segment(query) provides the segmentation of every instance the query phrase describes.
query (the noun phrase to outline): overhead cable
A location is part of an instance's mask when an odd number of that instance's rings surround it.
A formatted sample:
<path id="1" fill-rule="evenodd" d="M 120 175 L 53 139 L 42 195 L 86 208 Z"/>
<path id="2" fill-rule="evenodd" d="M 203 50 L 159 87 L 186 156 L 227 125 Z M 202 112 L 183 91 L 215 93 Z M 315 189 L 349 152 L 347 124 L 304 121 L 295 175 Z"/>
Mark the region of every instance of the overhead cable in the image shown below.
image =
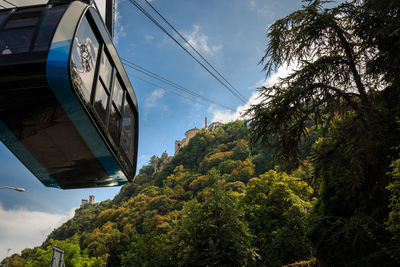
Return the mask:
<path id="1" fill-rule="evenodd" d="M 17 7 L 14 3 L 10 2 L 7 0 L 2 0 L 3 2 L 7 2 L 6 3 L 15 7 Z"/>
<path id="2" fill-rule="evenodd" d="M 190 94 L 195 97 L 201 98 L 209 102 L 213 102 L 214 104 L 221 105 L 189 89 L 171 81 L 165 78 L 146 69 L 132 62 L 122 58 L 122 60 L 126 62 L 125 65 L 134 69 L 140 72 L 147 72 L 143 74 L 145 74 L 151 77 L 169 85 L 178 89 L 179 90 L 184 91 L 189 94 Z M 138 70 L 134 67 L 140 68 L 140 70 Z M 133 65 L 135 67 L 129 66 L 129 65 Z M 227 107 L 225 105 L 224 107 L 227 108 Z M 228 109 L 232 109 L 230 108 L 228 108 Z"/>
<path id="3" fill-rule="evenodd" d="M 196 99 L 191 98 L 187 96 L 182 95 L 172 90 L 170 90 L 164 87 L 162 87 L 156 84 L 139 77 L 131 73 L 127 72 L 128 75 L 133 77 L 137 80 L 140 80 L 155 87 L 157 87 L 164 90 L 174 94 L 178 96 L 194 102 L 199 104 L 207 106 L 206 104 L 196 100 Z"/>
<path id="4" fill-rule="evenodd" d="M 162 82 L 190 95 L 196 98 L 198 98 L 216 105 L 221 107 L 225 109 L 228 109 L 234 111 L 234 109 L 214 101 L 199 94 L 175 83 L 158 75 L 144 69 L 144 68 L 140 69 L 134 66 L 132 66 L 126 63 L 123 63 L 125 66 L 142 73 L 152 78 Z"/>
<path id="5" fill-rule="evenodd" d="M 165 78 L 150 71 L 132 62 L 125 59 L 121 58 L 125 63 L 123 64 L 129 64 L 134 66 L 150 74 L 155 76 L 160 79 L 164 81 L 163 82 L 175 87 L 175 86 L 180 88 L 184 90 L 186 90 L 186 88 L 175 83 Z M 200 95 L 194 92 L 192 92 L 198 96 L 200 96 Z M 191 91 L 188 89 L 187 89 L 187 90 Z"/>
<path id="6" fill-rule="evenodd" d="M 248 101 L 243 97 L 242 97 L 237 93 L 229 87 L 222 81 L 202 63 L 194 56 L 179 42 L 161 25 L 145 10 L 134 0 L 130 0 L 131 3 L 137 8 L 145 15 L 158 27 L 166 34 L 179 46 L 189 55 L 200 65 L 211 75 L 222 85 L 236 97 L 243 102 L 245 103 Z"/>
<path id="7" fill-rule="evenodd" d="M 133 66 L 131 66 L 128 64 L 124 63 L 125 66 L 137 71 L 150 77 L 157 80 L 174 87 L 180 90 L 183 90 L 188 93 L 195 97 L 197 97 L 201 98 L 202 96 L 196 93 L 189 90 L 183 89 L 177 86 L 175 86 L 173 82 L 169 82 L 169 80 L 167 80 L 161 77 L 162 78 L 157 77 L 159 76 L 151 73 L 152 72 L 147 72 L 144 70 L 142 70 Z"/>
<path id="8" fill-rule="evenodd" d="M 145 0 L 146 3 L 163 19 L 165 23 L 172 28 L 175 33 L 179 35 L 188 46 L 190 46 L 191 49 L 195 51 L 197 55 L 207 63 L 207 65 L 211 67 L 232 89 L 246 102 L 248 102 L 247 101 L 243 95 L 226 79 L 222 75 L 222 74 L 215 69 L 198 51 L 195 47 L 193 47 L 179 31 L 172 25 L 170 23 L 148 0 Z"/>
<path id="9" fill-rule="evenodd" d="M 234 111 L 234 109 L 214 101 L 195 92 L 187 88 L 173 82 L 165 78 L 146 69 L 136 64 L 125 59 L 121 58 L 123 62 L 123 64 L 127 67 L 142 73 L 150 77 L 166 84 L 175 88 L 192 96 L 196 98 L 202 99 L 204 101 L 212 103 L 225 109 L 228 109 Z"/>

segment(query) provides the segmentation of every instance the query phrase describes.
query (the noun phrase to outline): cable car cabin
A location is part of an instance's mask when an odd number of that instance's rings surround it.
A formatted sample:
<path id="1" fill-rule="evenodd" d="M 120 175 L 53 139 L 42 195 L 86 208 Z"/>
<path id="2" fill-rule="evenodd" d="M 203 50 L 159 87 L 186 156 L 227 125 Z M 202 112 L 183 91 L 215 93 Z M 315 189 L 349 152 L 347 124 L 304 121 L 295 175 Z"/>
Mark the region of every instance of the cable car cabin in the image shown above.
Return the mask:
<path id="1" fill-rule="evenodd" d="M 75 1 L 68 4 L 54 4 L 4 10 L 0 12 L 0 139 L 45 186 L 67 189 L 93 187 L 117 186 L 133 180 L 136 170 L 138 138 L 138 108 L 135 94 L 108 32 L 95 8 L 79 1 Z"/>

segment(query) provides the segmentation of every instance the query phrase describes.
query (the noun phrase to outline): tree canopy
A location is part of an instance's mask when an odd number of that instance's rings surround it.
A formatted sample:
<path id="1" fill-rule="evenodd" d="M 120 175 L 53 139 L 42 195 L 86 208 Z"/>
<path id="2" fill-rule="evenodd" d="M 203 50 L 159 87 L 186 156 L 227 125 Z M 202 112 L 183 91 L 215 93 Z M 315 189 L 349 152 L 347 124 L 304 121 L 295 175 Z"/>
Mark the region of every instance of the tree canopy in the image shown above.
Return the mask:
<path id="1" fill-rule="evenodd" d="M 269 27 L 267 35 L 269 41 L 265 55 L 260 62 L 264 67 L 268 76 L 282 66 L 288 66 L 291 70 L 290 74 L 271 87 L 264 87 L 259 90 L 263 101 L 249 109 L 247 114 L 252 116 L 252 137 L 253 141 L 261 140 L 265 143 L 271 144 L 284 160 L 297 160 L 301 144 L 308 135 L 307 128 L 311 122 L 317 127 L 328 128 L 331 120 L 339 114 L 346 114 L 349 110 L 354 112 L 361 118 L 367 113 L 378 113 L 379 108 L 374 101 L 376 94 L 386 88 L 393 79 L 385 78 L 384 71 L 377 72 L 370 66 L 376 65 L 380 54 L 379 45 L 371 40 L 372 36 L 365 37 L 367 25 L 374 22 L 364 21 L 365 13 L 370 14 L 368 7 L 369 1 L 358 1 L 346 2 L 332 8 L 326 8 L 325 4 L 329 1 L 311 0 L 301 9 L 284 18 L 278 20 Z M 397 30 L 392 28 L 393 32 L 386 32 L 390 35 L 398 35 Z"/>

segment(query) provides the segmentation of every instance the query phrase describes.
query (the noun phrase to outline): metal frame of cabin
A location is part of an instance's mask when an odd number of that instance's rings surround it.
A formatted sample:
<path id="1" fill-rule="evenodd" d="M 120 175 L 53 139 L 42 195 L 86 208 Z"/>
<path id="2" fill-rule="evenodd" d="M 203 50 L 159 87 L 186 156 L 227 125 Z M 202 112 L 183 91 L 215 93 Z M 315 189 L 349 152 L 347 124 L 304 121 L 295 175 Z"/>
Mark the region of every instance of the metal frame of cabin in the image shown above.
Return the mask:
<path id="1" fill-rule="evenodd" d="M 96 9 L 92 6 L 79 1 L 66 2 L 54 0 L 51 4 L 0 10 L 0 139 L 17 157 L 44 185 L 63 189 L 110 186 L 118 186 L 134 179 L 136 171 L 138 140 L 138 106 L 134 91 L 114 46 L 110 35 Z"/>

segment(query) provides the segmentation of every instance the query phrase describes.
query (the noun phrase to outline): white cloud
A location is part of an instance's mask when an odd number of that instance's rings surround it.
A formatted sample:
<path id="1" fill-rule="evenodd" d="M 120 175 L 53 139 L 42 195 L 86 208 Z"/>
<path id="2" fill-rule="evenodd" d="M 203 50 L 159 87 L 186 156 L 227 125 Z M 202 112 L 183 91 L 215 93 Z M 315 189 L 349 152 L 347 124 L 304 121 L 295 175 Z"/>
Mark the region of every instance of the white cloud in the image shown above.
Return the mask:
<path id="1" fill-rule="evenodd" d="M 150 42 L 151 41 L 154 39 L 154 36 L 148 35 L 146 34 L 144 37 L 146 41 Z"/>
<path id="2" fill-rule="evenodd" d="M 256 8 L 256 1 L 254 0 L 250 0 L 249 3 L 250 7 L 252 10 Z"/>
<path id="3" fill-rule="evenodd" d="M 252 91 L 256 89 L 263 87 L 261 86 L 266 86 L 266 80 L 264 79 L 259 80 L 258 82 L 253 85 L 248 87 L 248 90 Z"/>
<path id="4" fill-rule="evenodd" d="M 212 120 L 213 122 L 217 121 L 225 123 L 239 119 L 243 119 L 243 113 L 253 105 L 257 104 L 261 102 L 260 94 L 258 91 L 254 91 L 245 105 L 240 106 L 234 111 L 217 109 L 214 105 L 209 108 L 209 111 L 212 115 Z M 278 68 L 277 72 L 272 75 L 266 80 L 263 79 L 259 81 L 254 85 L 248 88 L 252 90 L 259 88 L 263 86 L 270 87 L 279 82 L 279 78 L 283 78 L 289 75 L 293 71 L 292 67 L 287 67 L 289 66 L 285 65 Z"/>
<path id="5" fill-rule="evenodd" d="M 121 21 L 122 17 L 118 11 L 118 5 L 119 1 L 115 1 L 115 8 L 114 33 L 113 40 L 115 45 L 118 44 L 120 39 L 126 37 L 127 35 L 124 27 L 121 23 Z"/>
<path id="6" fill-rule="evenodd" d="M 41 245 L 42 243 L 54 228 L 58 227 L 69 219 L 73 217 L 75 209 L 71 210 L 68 214 L 54 214 L 36 211 L 30 211 L 25 209 L 9 210 L 5 210 L 0 204 L 0 259 L 6 257 L 8 248 L 10 248 L 9 256 L 15 253 L 18 253 L 25 248 L 32 248 Z"/>
<path id="7" fill-rule="evenodd" d="M 257 15 L 265 17 L 268 17 L 269 19 L 273 19 L 274 12 L 273 11 L 268 3 L 262 1 L 258 3 L 257 4 L 257 0 L 249 0 L 249 4 L 250 10 L 254 11 Z"/>
<path id="8" fill-rule="evenodd" d="M 282 78 L 286 77 L 294 71 L 298 64 L 296 63 L 294 63 L 289 66 L 285 64 L 279 67 L 277 71 L 269 77 L 264 85 L 262 86 L 271 87 L 277 83 L 278 83 L 280 78 Z"/>
<path id="9" fill-rule="evenodd" d="M 146 103 L 145 104 L 147 108 L 151 108 L 156 106 L 159 100 L 163 98 L 165 93 L 165 90 L 161 89 L 156 89 L 158 90 L 153 91 L 151 95 L 146 99 Z"/>
<path id="10" fill-rule="evenodd" d="M 223 46 L 221 45 L 210 45 L 208 41 L 209 37 L 208 36 L 204 34 L 199 32 L 201 28 L 197 25 L 193 25 L 193 31 L 189 32 L 182 32 L 183 35 L 188 42 L 197 50 L 201 53 L 206 55 L 213 56 L 219 51 L 221 50 Z"/>
<path id="11" fill-rule="evenodd" d="M 236 120 L 242 118 L 243 113 L 253 104 L 256 104 L 260 102 L 259 94 L 258 91 L 253 93 L 249 99 L 246 104 L 243 105 L 238 107 L 235 111 L 227 110 L 215 109 L 215 106 L 211 106 L 208 111 L 212 113 L 212 121 L 215 122 L 220 122 L 225 123 Z"/>

